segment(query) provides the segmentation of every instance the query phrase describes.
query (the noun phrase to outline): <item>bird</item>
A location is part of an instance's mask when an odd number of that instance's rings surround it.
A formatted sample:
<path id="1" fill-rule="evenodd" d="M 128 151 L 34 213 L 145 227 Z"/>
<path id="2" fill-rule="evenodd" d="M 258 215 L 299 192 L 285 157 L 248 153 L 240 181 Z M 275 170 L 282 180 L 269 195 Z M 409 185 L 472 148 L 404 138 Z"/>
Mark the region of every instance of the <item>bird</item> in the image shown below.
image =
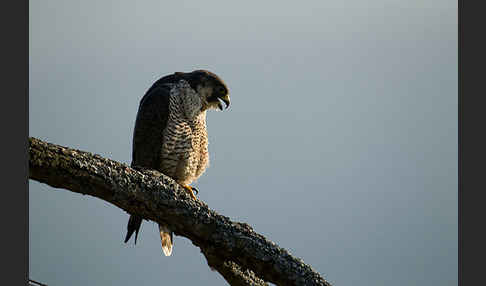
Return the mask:
<path id="1" fill-rule="evenodd" d="M 177 72 L 162 77 L 153 83 L 139 102 L 133 134 L 131 167 L 137 167 L 159 171 L 175 180 L 189 194 L 192 199 L 197 200 L 194 194 L 197 190 L 189 185 L 204 173 L 209 164 L 208 139 L 206 124 L 206 112 L 212 109 L 223 110 L 223 102 L 226 110 L 230 104 L 230 100 L 228 87 L 220 77 L 207 70 L 195 70 L 191 72 Z M 173 239 L 173 233 L 167 225 L 159 223 L 159 229 L 162 248 L 164 255 L 169 257 L 172 253 Z M 135 232 L 135 245 L 142 222 L 142 217 L 131 213 L 128 222 L 125 243 L 129 241 L 131 237 Z"/>

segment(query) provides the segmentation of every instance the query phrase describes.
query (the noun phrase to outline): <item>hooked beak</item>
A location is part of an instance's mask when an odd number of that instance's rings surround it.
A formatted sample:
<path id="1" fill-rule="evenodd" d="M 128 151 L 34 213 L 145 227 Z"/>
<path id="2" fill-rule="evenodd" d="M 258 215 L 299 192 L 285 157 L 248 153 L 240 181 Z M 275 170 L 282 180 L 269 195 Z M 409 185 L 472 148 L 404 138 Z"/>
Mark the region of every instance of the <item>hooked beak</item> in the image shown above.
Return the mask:
<path id="1" fill-rule="evenodd" d="M 227 109 L 229 107 L 230 103 L 230 101 L 229 94 L 227 94 L 221 97 L 218 97 L 218 99 L 222 100 L 225 104 L 226 107 L 224 108 Z M 223 106 L 221 102 L 221 100 L 218 104 L 219 109 L 222 110 L 223 110 Z"/>

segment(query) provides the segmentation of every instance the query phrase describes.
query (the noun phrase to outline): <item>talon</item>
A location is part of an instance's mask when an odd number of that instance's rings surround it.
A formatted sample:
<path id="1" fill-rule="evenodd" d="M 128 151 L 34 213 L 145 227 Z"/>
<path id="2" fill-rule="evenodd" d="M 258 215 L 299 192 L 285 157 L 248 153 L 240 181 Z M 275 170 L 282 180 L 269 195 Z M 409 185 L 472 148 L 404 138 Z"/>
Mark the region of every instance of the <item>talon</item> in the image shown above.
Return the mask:
<path id="1" fill-rule="evenodd" d="M 197 200 L 196 196 L 194 195 L 193 190 L 196 190 L 196 192 L 198 191 L 194 188 L 190 186 L 182 186 L 189 194 L 194 200 Z"/>

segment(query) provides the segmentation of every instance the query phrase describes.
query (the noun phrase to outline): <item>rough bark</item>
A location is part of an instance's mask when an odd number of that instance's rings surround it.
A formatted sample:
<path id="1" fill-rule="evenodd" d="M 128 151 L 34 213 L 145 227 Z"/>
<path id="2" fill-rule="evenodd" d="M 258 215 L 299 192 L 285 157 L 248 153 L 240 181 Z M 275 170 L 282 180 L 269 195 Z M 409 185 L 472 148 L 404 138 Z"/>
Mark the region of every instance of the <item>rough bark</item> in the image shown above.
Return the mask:
<path id="1" fill-rule="evenodd" d="M 301 260 L 292 256 L 284 249 L 254 231 L 248 224 L 232 221 L 210 209 L 204 202 L 192 200 L 186 192 L 171 178 L 152 170 L 135 170 L 127 165 L 86 152 L 48 143 L 32 137 L 29 140 L 29 178 L 51 186 L 97 197 L 113 204 L 129 213 L 139 215 L 145 219 L 167 224 L 175 235 L 183 236 L 191 240 L 193 244 L 199 247 L 206 258 L 210 267 L 216 270 L 232 285 L 266 285 L 265 281 L 280 285 L 331 285 L 315 271 Z"/>

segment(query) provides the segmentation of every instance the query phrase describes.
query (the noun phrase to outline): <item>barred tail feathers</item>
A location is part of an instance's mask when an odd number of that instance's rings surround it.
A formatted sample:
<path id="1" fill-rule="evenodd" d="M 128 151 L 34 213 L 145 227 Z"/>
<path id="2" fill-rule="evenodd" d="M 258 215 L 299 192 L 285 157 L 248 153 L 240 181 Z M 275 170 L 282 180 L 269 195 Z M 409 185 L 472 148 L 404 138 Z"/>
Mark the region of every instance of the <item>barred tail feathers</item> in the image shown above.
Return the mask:
<path id="1" fill-rule="evenodd" d="M 170 256 L 172 252 L 173 242 L 173 233 L 167 226 L 159 224 L 159 228 L 161 241 L 162 249 L 165 256 Z"/>

